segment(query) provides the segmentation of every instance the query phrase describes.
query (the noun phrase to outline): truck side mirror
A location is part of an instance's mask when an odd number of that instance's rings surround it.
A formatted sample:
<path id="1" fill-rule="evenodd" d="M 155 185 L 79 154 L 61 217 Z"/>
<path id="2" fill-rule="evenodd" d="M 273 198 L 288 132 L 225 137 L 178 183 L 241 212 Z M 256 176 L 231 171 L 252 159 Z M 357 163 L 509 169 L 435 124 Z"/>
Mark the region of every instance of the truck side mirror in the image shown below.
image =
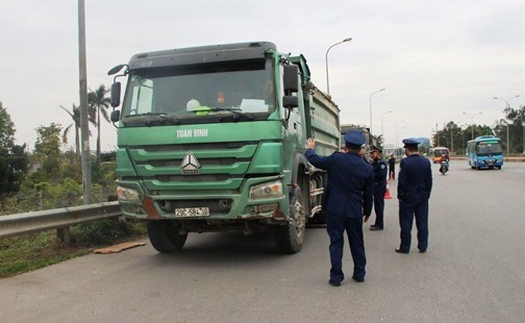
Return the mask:
<path id="1" fill-rule="evenodd" d="M 283 84 L 285 95 L 289 95 L 292 93 L 298 92 L 299 76 L 299 69 L 297 65 L 285 65 L 283 68 Z"/>
<path id="2" fill-rule="evenodd" d="M 111 122 L 115 123 L 119 121 L 120 119 L 120 110 L 113 110 L 111 113 L 110 118 Z"/>
<path id="3" fill-rule="evenodd" d="M 120 104 L 121 87 L 121 83 L 119 82 L 114 82 L 111 87 L 111 106 L 114 108 L 119 106 Z"/>
<path id="4" fill-rule="evenodd" d="M 287 65 L 283 66 L 283 86 L 285 95 L 283 98 L 283 107 L 290 109 L 294 108 L 299 106 L 298 101 L 298 97 L 291 94 L 298 92 L 299 76 L 299 69 L 297 65 L 291 64 L 293 65 Z"/>
<path id="5" fill-rule="evenodd" d="M 296 96 L 284 96 L 283 99 L 283 107 L 290 109 L 299 106 L 298 101 L 298 97 Z"/>

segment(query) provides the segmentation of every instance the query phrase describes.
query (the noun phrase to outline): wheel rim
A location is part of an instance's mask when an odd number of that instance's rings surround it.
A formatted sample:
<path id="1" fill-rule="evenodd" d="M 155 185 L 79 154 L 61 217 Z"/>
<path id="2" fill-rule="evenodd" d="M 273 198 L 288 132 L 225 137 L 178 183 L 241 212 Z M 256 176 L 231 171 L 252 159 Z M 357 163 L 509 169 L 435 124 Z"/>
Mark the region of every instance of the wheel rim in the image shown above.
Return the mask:
<path id="1" fill-rule="evenodd" d="M 293 226 L 294 224 L 295 233 L 297 238 L 301 240 L 304 235 L 304 233 L 306 225 L 306 220 L 304 214 L 304 209 L 298 198 L 296 198 L 295 201 L 293 208 L 294 212 L 294 218 L 293 216 L 294 221 Z"/>

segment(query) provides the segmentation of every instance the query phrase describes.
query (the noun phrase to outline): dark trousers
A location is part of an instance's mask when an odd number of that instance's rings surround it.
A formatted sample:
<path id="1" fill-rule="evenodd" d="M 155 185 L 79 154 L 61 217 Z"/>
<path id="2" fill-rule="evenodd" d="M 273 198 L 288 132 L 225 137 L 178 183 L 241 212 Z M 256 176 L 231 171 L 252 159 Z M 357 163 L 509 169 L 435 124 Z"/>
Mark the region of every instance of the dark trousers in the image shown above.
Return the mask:
<path id="1" fill-rule="evenodd" d="M 390 168 L 389 171 L 389 179 L 395 180 L 395 170 L 394 168 Z"/>
<path id="2" fill-rule="evenodd" d="M 411 232 L 414 216 L 416 221 L 418 244 L 418 249 L 423 252 L 427 250 L 428 244 L 428 197 L 421 196 L 418 198 L 406 201 L 404 200 L 399 202 L 399 220 L 401 231 L 400 236 L 401 240 L 400 249 L 406 252 L 410 251 L 411 239 Z"/>
<path id="3" fill-rule="evenodd" d="M 327 231 L 330 238 L 330 246 L 329 246 L 331 266 L 330 273 L 330 279 L 337 282 L 341 282 L 345 277 L 342 268 L 342 263 L 344 243 L 344 233 L 346 229 L 352 257 L 354 263 L 353 276 L 359 279 L 364 278 L 366 273 L 365 268 L 366 264 L 366 260 L 362 227 L 363 223 L 362 217 L 351 218 L 343 216 L 336 216 L 332 214 L 327 214 Z"/>
<path id="4" fill-rule="evenodd" d="M 383 228 L 384 222 L 384 197 L 386 193 L 386 190 L 381 189 L 381 190 L 374 191 L 374 196 L 373 194 L 374 199 L 373 203 L 374 205 L 374 209 L 376 216 L 374 226 Z"/>

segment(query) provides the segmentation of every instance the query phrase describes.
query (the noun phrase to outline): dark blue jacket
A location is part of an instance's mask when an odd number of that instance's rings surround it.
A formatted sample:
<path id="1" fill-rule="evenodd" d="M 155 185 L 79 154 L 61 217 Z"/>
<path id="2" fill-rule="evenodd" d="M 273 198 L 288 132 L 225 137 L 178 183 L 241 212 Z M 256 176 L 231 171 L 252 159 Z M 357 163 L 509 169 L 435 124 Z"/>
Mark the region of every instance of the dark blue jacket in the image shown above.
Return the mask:
<path id="1" fill-rule="evenodd" d="M 375 190 L 380 193 L 384 194 L 386 191 L 386 186 L 387 166 L 384 160 L 382 159 L 378 159 L 380 160 L 373 160 L 372 164 L 374 172 Z"/>
<path id="2" fill-rule="evenodd" d="M 412 154 L 400 162 L 400 170 L 398 180 L 397 194 L 400 201 L 410 203 L 418 203 L 422 198 L 427 199 L 430 197 L 432 186 L 432 174 L 430 161 L 428 159 L 417 154 Z"/>
<path id="3" fill-rule="evenodd" d="M 318 156 L 311 148 L 304 153 L 311 164 L 318 168 L 327 170 L 328 174 L 328 181 L 327 186 L 324 191 L 324 202 L 323 209 L 330 214 L 338 216 L 357 217 L 367 216 L 371 214 L 373 202 L 374 179 L 372 166 L 366 162 L 356 153 L 351 152 L 347 153 L 336 152 L 329 156 Z"/>

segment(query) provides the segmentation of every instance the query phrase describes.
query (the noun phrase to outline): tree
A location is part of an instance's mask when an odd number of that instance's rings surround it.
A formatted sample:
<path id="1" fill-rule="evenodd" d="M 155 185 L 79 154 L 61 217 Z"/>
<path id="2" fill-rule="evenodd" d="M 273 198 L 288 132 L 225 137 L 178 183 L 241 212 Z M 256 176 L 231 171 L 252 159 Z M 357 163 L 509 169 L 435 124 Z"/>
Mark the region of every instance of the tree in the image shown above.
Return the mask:
<path id="1" fill-rule="evenodd" d="M 14 124 L 11 120 L 10 116 L 5 108 L 4 109 L 0 100 L 0 150 L 6 151 L 12 147 L 14 143 L 14 132 L 15 134 Z"/>
<path id="2" fill-rule="evenodd" d="M 509 131 L 509 143 L 507 143 L 510 147 L 510 152 L 518 152 L 520 153 L 525 151 L 525 106 L 522 106 L 518 109 L 511 108 L 509 105 L 504 110 L 504 111 L 508 126 L 507 130 Z M 507 127 L 507 125 L 504 126 Z"/>
<path id="3" fill-rule="evenodd" d="M 67 137 L 70 131 L 73 127 L 75 131 L 75 151 L 78 156 L 80 156 L 80 107 L 73 104 L 72 105 L 71 111 L 67 110 L 67 109 L 60 105 L 63 110 L 70 115 L 74 122 L 67 127 L 63 130 L 62 139 L 67 145 L 68 141 Z M 89 115 L 88 116 L 89 122 L 96 126 L 96 120 Z"/>
<path id="4" fill-rule="evenodd" d="M 62 126 L 59 124 L 52 123 L 48 126 L 40 126 L 36 129 L 37 133 L 37 140 L 36 140 L 34 153 L 35 159 L 40 165 L 39 172 L 43 173 L 47 181 L 54 182 L 60 182 L 62 178 L 61 174 L 62 158 L 61 151 L 60 153 L 61 141 L 60 134 L 62 130 Z"/>
<path id="5" fill-rule="evenodd" d="M 105 86 L 106 85 L 101 84 L 95 91 L 89 91 L 88 96 L 89 117 L 96 120 L 97 132 L 97 157 L 100 156 L 101 149 L 100 145 L 101 127 L 101 122 L 100 115 L 102 115 L 107 122 L 111 122 L 110 121 L 107 111 L 106 111 L 110 106 L 111 99 L 107 95 L 109 91 Z"/>
<path id="6" fill-rule="evenodd" d="M 6 109 L 2 107 L 2 102 L 0 102 L 0 196 L 4 196 L 19 190 L 28 168 L 28 157 L 25 151 L 25 145 L 19 146 L 14 144 L 14 136 L 15 130 L 14 125 Z"/>
<path id="7" fill-rule="evenodd" d="M 444 146 L 448 147 L 451 151 L 455 151 L 462 147 L 461 140 L 461 134 L 463 130 L 457 125 L 452 121 L 451 121 L 444 125 L 442 130 L 437 132 L 437 134 L 434 138 L 434 144 L 433 142 L 434 147 L 440 146 Z"/>
<path id="8" fill-rule="evenodd" d="M 61 107 L 65 112 L 69 114 L 73 120 L 73 123 L 66 127 L 63 132 L 62 138 L 63 142 L 67 144 L 68 142 L 67 136 L 72 127 L 74 127 L 75 133 L 75 150 L 76 154 L 80 156 L 80 138 L 79 134 L 80 128 L 80 108 L 74 104 L 72 104 L 72 111 L 67 110 L 67 109 L 60 105 L 60 109 Z"/>
<path id="9" fill-rule="evenodd" d="M 433 139 L 433 147 L 442 146 L 446 146 L 452 151 L 458 154 L 464 154 L 465 152 L 466 143 L 473 138 L 484 135 L 493 135 L 494 133 L 493 129 L 486 125 L 470 125 L 464 129 L 455 124 L 453 121 L 449 121 L 449 122 L 445 124 L 442 130 L 437 131 Z"/>

